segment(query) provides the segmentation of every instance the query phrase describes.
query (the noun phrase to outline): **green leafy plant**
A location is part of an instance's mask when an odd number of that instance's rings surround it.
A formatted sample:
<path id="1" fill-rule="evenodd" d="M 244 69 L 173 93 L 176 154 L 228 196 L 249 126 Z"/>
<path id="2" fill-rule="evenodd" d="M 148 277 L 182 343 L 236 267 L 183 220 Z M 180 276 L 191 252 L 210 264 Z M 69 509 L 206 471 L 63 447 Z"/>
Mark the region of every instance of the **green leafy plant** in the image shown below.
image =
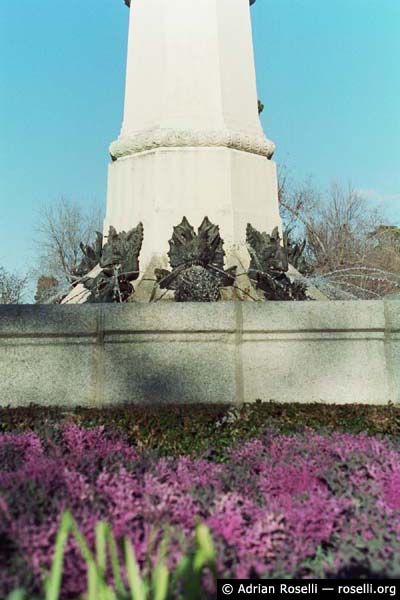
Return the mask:
<path id="1" fill-rule="evenodd" d="M 305 404 L 295 403 L 257 402 L 234 407 L 226 405 L 196 405 L 140 406 L 128 405 L 97 409 L 80 407 L 67 411 L 63 408 L 32 406 L 13 408 L 0 408 L 0 433 L 32 430 L 44 436 L 54 437 L 61 424 L 71 421 L 82 427 L 89 428 L 101 426 L 119 432 L 132 445 L 141 449 L 154 450 L 164 456 L 179 456 L 186 455 L 210 458 L 215 461 L 225 462 L 230 447 L 237 442 L 245 441 L 263 434 L 266 428 L 272 428 L 284 434 L 296 433 L 305 426 L 318 431 L 343 431 L 355 434 L 362 432 L 379 436 L 388 435 L 396 439 L 400 434 L 400 408 L 390 403 L 384 406 L 356 404 L 340 405 L 315 403 Z"/>
<path id="2" fill-rule="evenodd" d="M 79 529 L 71 513 L 67 511 L 62 516 L 60 525 L 57 533 L 51 570 L 44 578 L 44 600 L 59 600 L 61 591 L 65 548 L 70 536 L 74 538 L 85 561 L 87 569 L 87 592 L 84 596 L 85 600 L 168 600 L 173 592 L 184 590 L 184 600 L 199 600 L 205 596 L 201 583 L 204 571 L 207 567 L 215 579 L 217 575 L 215 564 L 215 551 L 209 530 L 205 525 L 199 524 L 196 529 L 196 546 L 193 553 L 183 556 L 174 571 L 170 573 L 165 563 L 165 557 L 168 550 L 168 539 L 166 535 L 161 544 L 157 562 L 150 575 L 146 577 L 141 574 L 132 544 L 128 539 L 124 539 L 124 560 L 120 559 L 116 542 L 110 525 L 104 522 L 97 522 L 95 533 L 95 554 L 90 550 L 88 542 Z M 9 595 L 7 600 L 35 600 L 27 597 L 24 590 L 15 590 Z M 107 583 L 107 571 L 108 561 L 111 566 L 113 585 Z"/>

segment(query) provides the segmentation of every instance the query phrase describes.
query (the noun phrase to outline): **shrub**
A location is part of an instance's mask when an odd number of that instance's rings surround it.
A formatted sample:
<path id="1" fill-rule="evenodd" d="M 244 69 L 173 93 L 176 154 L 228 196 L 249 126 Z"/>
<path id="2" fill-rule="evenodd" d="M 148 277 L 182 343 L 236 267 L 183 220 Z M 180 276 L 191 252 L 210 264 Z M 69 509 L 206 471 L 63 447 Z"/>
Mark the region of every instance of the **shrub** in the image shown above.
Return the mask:
<path id="1" fill-rule="evenodd" d="M 258 402 L 239 406 L 215 405 L 195 405 L 141 406 L 127 405 L 104 408 L 76 408 L 68 411 L 64 408 L 31 406 L 10 409 L 0 407 L 0 432 L 34 430 L 43 436 L 54 435 L 54 429 L 68 421 L 87 428 L 102 426 L 115 429 L 124 434 L 132 445 L 153 450 L 167 456 L 189 455 L 224 460 L 229 457 L 229 447 L 237 441 L 248 440 L 263 434 L 267 427 L 272 427 L 282 433 L 297 432 L 306 426 L 319 431 L 342 431 L 354 433 L 366 432 L 372 435 L 383 435 L 400 436 L 400 408 L 392 404 L 377 406 L 357 404 L 342 405 L 286 403 L 281 404 L 273 402 L 263 403 Z"/>
<path id="2" fill-rule="evenodd" d="M 70 509 L 90 549 L 94 552 L 96 522 L 105 521 L 110 524 L 118 546 L 127 538 L 132 545 L 143 577 L 147 578 L 154 568 L 163 538 L 169 535 L 168 569 L 173 572 L 183 555 L 193 552 L 195 526 L 202 521 L 210 530 L 215 544 L 217 568 L 222 577 L 335 577 L 339 573 L 366 573 L 391 577 L 400 576 L 400 441 L 333 432 L 329 437 L 308 429 L 296 435 L 286 435 L 269 430 L 257 438 L 230 449 L 224 463 L 187 457 L 160 457 L 133 447 L 116 434 L 97 428 L 88 431 L 70 424 L 61 426 L 51 437 L 40 437 L 32 432 L 0 435 L 0 536 L 7 549 L 6 568 L 0 571 L 0 598 L 16 586 L 26 587 L 32 593 L 41 593 L 43 576 L 50 569 L 55 539 L 63 511 Z M 66 543 L 62 598 L 75 598 L 86 590 L 86 566 L 74 538 Z"/>
<path id="3" fill-rule="evenodd" d="M 195 535 L 195 548 L 193 553 L 183 556 L 175 570 L 170 573 L 165 563 L 165 557 L 168 550 L 168 539 L 164 537 L 155 566 L 151 574 L 144 579 L 141 575 L 133 547 L 129 539 L 123 541 L 122 561 L 111 527 L 107 523 L 97 522 L 95 532 L 95 552 L 93 553 L 71 514 L 66 512 L 62 515 L 60 527 L 57 533 L 51 570 L 44 580 L 45 600 L 59 600 L 61 591 L 65 551 L 68 540 L 72 536 L 78 546 L 87 570 L 87 587 L 83 597 L 87 600 L 164 600 L 182 595 L 183 585 L 185 600 L 197 600 L 204 597 L 204 572 L 211 576 L 214 587 L 216 578 L 215 559 L 215 552 L 209 531 L 204 525 L 197 525 Z M 9 595 L 7 600 L 33 600 L 24 589 L 18 588 Z"/>

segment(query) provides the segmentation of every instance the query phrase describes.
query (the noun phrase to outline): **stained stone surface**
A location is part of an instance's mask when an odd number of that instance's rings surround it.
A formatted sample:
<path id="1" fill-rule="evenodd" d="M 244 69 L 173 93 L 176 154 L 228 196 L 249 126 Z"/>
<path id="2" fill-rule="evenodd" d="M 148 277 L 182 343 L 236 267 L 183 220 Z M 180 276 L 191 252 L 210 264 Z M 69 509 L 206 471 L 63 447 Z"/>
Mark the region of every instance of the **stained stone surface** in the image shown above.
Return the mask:
<path id="1" fill-rule="evenodd" d="M 387 297 L 384 302 L 385 312 L 386 332 L 386 346 L 387 354 L 386 356 L 387 366 L 390 375 L 391 395 L 394 403 L 400 403 L 400 294 L 394 294 Z"/>
<path id="2" fill-rule="evenodd" d="M 53 306 L 49 305 L 21 306 L 0 306 L 0 404 L 14 406 L 30 404 L 99 406 L 129 402 L 137 404 L 183 402 L 251 402 L 259 399 L 280 401 L 383 404 L 400 401 L 400 300 L 388 298 L 384 301 L 326 302 L 223 302 L 210 304 L 163 302 L 153 304 L 131 303 L 120 305 Z"/>
<path id="3" fill-rule="evenodd" d="M 244 329 L 242 347 L 244 382 L 244 396 L 268 398 L 277 401 L 291 401 L 341 403 L 359 402 L 369 404 L 385 403 L 392 397 L 391 384 L 394 375 L 389 371 L 383 302 L 368 301 L 352 302 L 337 302 L 290 303 L 290 308 L 279 302 L 268 302 L 269 311 L 266 319 L 261 304 L 243 303 L 243 315 Z"/>
<path id="4" fill-rule="evenodd" d="M 0 340 L 8 338 L 20 338 L 27 337 L 36 339 L 50 337 L 57 337 L 64 338 L 65 336 L 74 337 L 95 335 L 97 328 L 97 320 L 98 312 L 95 307 L 87 304 L 78 308 L 73 306 L 43 305 L 0 305 Z"/>
<path id="5" fill-rule="evenodd" d="M 76 405 L 93 406 L 96 402 L 96 342 L 98 326 L 98 312 L 94 306 L 87 306 L 20 305 L 0 305 L 0 379 L 1 383 L 0 402 L 2 406 L 15 406 L 26 405 L 32 402 L 47 405 Z"/>

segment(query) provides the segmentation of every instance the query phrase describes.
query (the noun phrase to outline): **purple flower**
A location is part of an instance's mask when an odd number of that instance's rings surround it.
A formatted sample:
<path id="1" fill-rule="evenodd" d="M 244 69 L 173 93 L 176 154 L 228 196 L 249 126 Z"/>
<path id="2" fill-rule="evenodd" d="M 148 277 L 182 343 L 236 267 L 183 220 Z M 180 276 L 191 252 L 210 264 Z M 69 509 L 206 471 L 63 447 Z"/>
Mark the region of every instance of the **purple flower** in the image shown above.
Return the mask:
<path id="1" fill-rule="evenodd" d="M 395 572 L 400 546 L 400 444 L 367 436 L 336 433 L 326 436 L 309 429 L 300 435 L 279 435 L 270 430 L 263 436 L 232 449 L 229 460 L 223 464 L 189 458 L 158 458 L 136 450 L 121 438 L 100 428 L 88 430 L 70 424 L 61 428 L 51 440 L 41 439 L 34 433 L 0 435 L 0 544 L 8 553 L 0 558 L 7 567 L 0 570 L 0 597 L 5 597 L 12 587 L 24 584 L 33 594 L 41 591 L 43 573 L 50 567 L 56 534 L 62 512 L 69 508 L 93 549 L 95 524 L 101 519 L 110 523 L 118 543 L 126 536 L 132 541 L 141 569 L 147 573 L 154 565 L 162 538 L 168 532 L 170 544 L 167 560 L 169 568 L 174 568 L 182 555 L 192 549 L 195 524 L 204 521 L 211 530 L 216 548 L 218 568 L 222 577 L 292 577 L 329 576 L 356 563 L 390 574 Z M 67 546 L 63 584 L 63 598 L 73 598 L 85 592 L 86 568 L 75 541 L 70 539 Z"/>

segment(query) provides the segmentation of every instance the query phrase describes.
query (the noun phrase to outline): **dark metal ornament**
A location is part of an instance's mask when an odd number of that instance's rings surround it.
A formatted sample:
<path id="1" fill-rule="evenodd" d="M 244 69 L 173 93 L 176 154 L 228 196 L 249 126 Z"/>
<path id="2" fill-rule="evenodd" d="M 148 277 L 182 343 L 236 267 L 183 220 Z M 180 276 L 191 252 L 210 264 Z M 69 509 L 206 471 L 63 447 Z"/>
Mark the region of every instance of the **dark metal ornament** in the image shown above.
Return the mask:
<path id="1" fill-rule="evenodd" d="M 101 246 L 102 237 L 99 232 L 94 247 L 89 246 L 81 247 L 84 254 L 79 270 L 82 275 L 80 281 L 91 293 L 87 302 L 94 303 L 126 302 L 134 291 L 132 281 L 139 277 L 139 256 L 143 240 L 143 224 L 139 223 L 137 227 L 127 232 L 123 231 L 118 234 L 114 227 L 110 226 L 106 244 Z M 88 276 L 89 272 L 98 265 L 102 270 L 95 276 Z"/>
<path id="2" fill-rule="evenodd" d="M 264 296 L 266 300 L 307 300 L 305 285 L 299 282 L 293 282 L 288 278 L 286 274 L 289 268 L 289 257 L 288 246 L 282 246 L 278 228 L 274 229 L 271 235 L 259 232 L 248 223 L 246 231 L 246 239 L 251 259 L 248 276 L 256 282 L 256 286 L 264 292 Z"/>
<path id="3" fill-rule="evenodd" d="M 98 264 L 99 264 L 102 252 L 103 240 L 103 236 L 101 232 L 96 232 L 96 239 L 93 246 L 89 245 L 84 245 L 81 241 L 80 246 L 83 256 L 83 257 L 79 265 L 73 272 L 73 276 L 77 278 L 81 278 L 86 275 Z"/>
<path id="4" fill-rule="evenodd" d="M 87 302 L 94 303 L 121 303 L 126 302 L 129 297 L 134 291 L 132 284 L 127 280 L 125 276 L 119 274 L 119 270 L 116 268 L 112 274 L 106 274 L 105 271 L 101 271 L 95 278 L 89 278 L 87 281 L 83 282 L 86 288 L 91 291 L 91 295 Z"/>
<path id="5" fill-rule="evenodd" d="M 111 270 L 118 265 L 121 273 L 125 275 L 130 280 L 137 279 L 139 272 L 139 256 L 143 240 L 144 231 L 143 224 L 139 223 L 137 227 L 132 229 L 127 232 L 123 231 L 118 234 L 114 227 L 110 226 L 107 238 L 107 242 L 103 248 L 101 258 L 99 262 L 100 266 L 106 270 Z"/>
<path id="6" fill-rule="evenodd" d="M 197 301 L 207 302 L 218 301 L 220 294 L 220 289 L 233 284 L 236 268 L 224 271 L 224 258 L 223 241 L 219 233 L 219 227 L 210 222 L 206 216 L 198 229 L 198 234 L 184 216 L 182 222 L 173 228 L 173 235 L 169 243 L 170 248 L 168 254 L 172 271 L 156 269 L 155 274 L 160 288 L 175 291 L 175 301 Z"/>
<path id="7" fill-rule="evenodd" d="M 304 240 L 300 243 L 295 243 L 291 240 L 289 231 L 286 231 L 283 235 L 283 246 L 287 249 L 288 257 L 289 264 L 296 268 L 301 274 L 307 274 L 311 273 L 312 269 L 306 259 L 304 253 L 306 246 L 306 240 Z"/>

